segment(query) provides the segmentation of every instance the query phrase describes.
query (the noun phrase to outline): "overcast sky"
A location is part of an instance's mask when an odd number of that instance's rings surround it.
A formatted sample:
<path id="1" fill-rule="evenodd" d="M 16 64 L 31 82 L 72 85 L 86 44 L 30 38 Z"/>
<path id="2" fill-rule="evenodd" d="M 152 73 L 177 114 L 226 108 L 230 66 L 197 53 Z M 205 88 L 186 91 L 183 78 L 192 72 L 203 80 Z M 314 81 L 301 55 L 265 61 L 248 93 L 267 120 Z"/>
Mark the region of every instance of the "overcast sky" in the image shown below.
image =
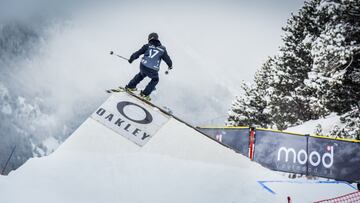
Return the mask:
<path id="1" fill-rule="evenodd" d="M 47 92 L 57 91 L 44 98 L 52 105 L 62 104 L 58 114 L 66 117 L 79 101 L 88 100 L 97 105 L 108 96 L 102 93 L 105 88 L 126 84 L 138 70 L 138 60 L 131 65 L 107 54 L 112 50 L 127 57 L 142 46 L 150 32 L 158 32 L 174 63 L 174 69 L 168 77 L 162 73 L 167 67 L 163 63 L 157 90 L 152 96 L 155 103 L 171 108 L 175 114 L 197 125 L 222 124 L 232 101 L 240 92 L 239 85 L 242 80 L 251 81 L 254 74 L 268 56 L 273 56 L 281 43 L 281 29 L 292 12 L 297 12 L 304 2 L 283 0 L 272 1 L 264 0 L 256 1 L 240 0 L 204 1 L 180 1 L 98 1 L 82 0 L 78 1 L 14 0 L 1 0 L 0 5 L 0 21 L 4 24 L 15 19 L 34 25 L 46 23 L 43 34 L 44 39 L 37 50 L 36 55 L 29 60 L 20 62 L 23 71 L 14 73 L 14 77 L 21 78 L 24 83 L 31 83 L 31 88 L 27 91 L 36 93 L 40 90 Z M 142 89 L 147 83 L 143 83 L 138 86 Z"/>

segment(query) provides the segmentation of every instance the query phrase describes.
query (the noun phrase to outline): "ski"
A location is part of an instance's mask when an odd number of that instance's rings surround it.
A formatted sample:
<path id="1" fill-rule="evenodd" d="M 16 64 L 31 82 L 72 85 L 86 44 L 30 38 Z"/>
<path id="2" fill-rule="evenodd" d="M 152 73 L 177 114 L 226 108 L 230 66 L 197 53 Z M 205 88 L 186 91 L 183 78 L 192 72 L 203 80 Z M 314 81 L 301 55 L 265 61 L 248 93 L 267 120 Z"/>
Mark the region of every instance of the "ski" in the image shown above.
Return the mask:
<path id="1" fill-rule="evenodd" d="M 126 89 L 122 87 L 117 87 L 119 88 L 115 88 L 104 90 L 108 93 L 112 93 L 121 92 L 125 92 L 126 90 Z"/>
<path id="2" fill-rule="evenodd" d="M 138 92 L 138 90 L 134 91 L 130 91 L 126 90 L 126 88 L 119 86 L 120 87 L 106 90 L 107 93 L 114 93 L 125 92 L 137 98 L 138 99 L 143 101 L 151 105 L 153 105 L 150 101 L 145 99 L 135 92 Z"/>
<path id="3" fill-rule="evenodd" d="M 138 90 L 133 92 L 129 91 L 128 91 L 123 87 L 117 87 L 119 88 L 115 88 L 106 90 L 107 93 L 116 93 L 125 92 L 130 95 L 134 97 L 151 106 L 166 114 L 170 115 L 174 117 L 171 109 L 167 107 L 160 107 L 143 98 L 139 95 L 134 92 L 138 92 Z M 179 118 L 176 119 L 180 120 Z"/>

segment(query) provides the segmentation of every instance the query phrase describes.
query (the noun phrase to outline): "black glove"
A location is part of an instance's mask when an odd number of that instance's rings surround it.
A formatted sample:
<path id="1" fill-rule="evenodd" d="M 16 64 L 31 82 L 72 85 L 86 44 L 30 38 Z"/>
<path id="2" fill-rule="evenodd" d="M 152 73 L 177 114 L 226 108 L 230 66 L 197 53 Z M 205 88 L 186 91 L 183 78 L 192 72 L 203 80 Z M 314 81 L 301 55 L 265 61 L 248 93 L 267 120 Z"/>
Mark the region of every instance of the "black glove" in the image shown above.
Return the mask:
<path id="1" fill-rule="evenodd" d="M 128 61 L 131 65 L 132 62 L 133 61 L 129 59 Z"/>
<path id="2" fill-rule="evenodd" d="M 168 67 L 168 70 L 165 71 L 166 76 L 168 73 L 169 75 L 169 70 L 173 69 L 171 68 L 173 67 Z"/>

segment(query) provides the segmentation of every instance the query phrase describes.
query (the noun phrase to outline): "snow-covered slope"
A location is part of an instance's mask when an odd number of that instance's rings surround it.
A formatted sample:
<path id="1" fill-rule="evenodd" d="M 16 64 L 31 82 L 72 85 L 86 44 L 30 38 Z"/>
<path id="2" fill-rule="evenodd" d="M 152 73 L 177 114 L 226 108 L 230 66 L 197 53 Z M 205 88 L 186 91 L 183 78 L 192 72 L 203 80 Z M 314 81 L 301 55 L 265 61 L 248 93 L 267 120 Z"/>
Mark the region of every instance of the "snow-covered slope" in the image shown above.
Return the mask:
<path id="1" fill-rule="evenodd" d="M 340 118 L 341 117 L 335 114 L 337 113 L 333 113 L 323 118 L 322 118 L 315 120 L 311 120 L 303 123 L 303 124 L 293 127 L 287 129 L 287 131 L 293 132 L 301 134 L 308 134 L 312 135 L 316 134 L 316 129 L 321 129 L 320 135 L 330 135 L 332 130 L 333 130 L 334 126 L 337 126 L 341 128 L 345 126 L 345 123 L 341 123 Z"/>
<path id="2" fill-rule="evenodd" d="M 338 184 L 325 190 L 320 184 L 313 184 L 312 191 L 306 190 L 307 184 L 296 184 L 296 191 L 288 191 L 288 184 L 292 184 L 283 176 L 275 172 L 268 170 L 212 140 L 176 119 L 122 93 L 114 95 L 100 108 L 96 112 L 101 115 L 101 109 L 107 106 L 116 105 L 113 101 L 129 101 L 137 104 L 150 112 L 154 112 L 167 119 L 154 135 L 144 146 L 140 147 L 95 119 L 96 113 L 85 121 L 51 156 L 31 159 L 19 169 L 13 172 L 7 177 L 0 177 L 0 202 L 145 202 L 286 202 L 286 197 L 291 194 L 293 199 L 299 202 L 308 202 L 347 193 L 355 190 L 347 185 Z M 269 192 L 270 184 L 276 184 L 272 190 L 276 193 Z M 136 111 L 129 107 L 123 112 Z M 265 181 L 280 181 L 275 183 Z"/>

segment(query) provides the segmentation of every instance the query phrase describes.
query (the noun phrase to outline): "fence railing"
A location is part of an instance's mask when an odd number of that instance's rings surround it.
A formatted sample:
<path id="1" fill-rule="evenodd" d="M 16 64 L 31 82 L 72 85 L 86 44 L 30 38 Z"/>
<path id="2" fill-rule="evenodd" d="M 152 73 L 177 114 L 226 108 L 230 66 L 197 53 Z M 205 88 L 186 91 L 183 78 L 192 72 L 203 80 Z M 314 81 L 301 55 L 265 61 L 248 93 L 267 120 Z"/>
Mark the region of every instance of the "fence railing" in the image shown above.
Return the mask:
<path id="1" fill-rule="evenodd" d="M 329 199 L 317 201 L 313 203 L 359 203 L 360 201 L 360 191 L 356 191 L 358 192 L 355 192 L 341 196 Z"/>

